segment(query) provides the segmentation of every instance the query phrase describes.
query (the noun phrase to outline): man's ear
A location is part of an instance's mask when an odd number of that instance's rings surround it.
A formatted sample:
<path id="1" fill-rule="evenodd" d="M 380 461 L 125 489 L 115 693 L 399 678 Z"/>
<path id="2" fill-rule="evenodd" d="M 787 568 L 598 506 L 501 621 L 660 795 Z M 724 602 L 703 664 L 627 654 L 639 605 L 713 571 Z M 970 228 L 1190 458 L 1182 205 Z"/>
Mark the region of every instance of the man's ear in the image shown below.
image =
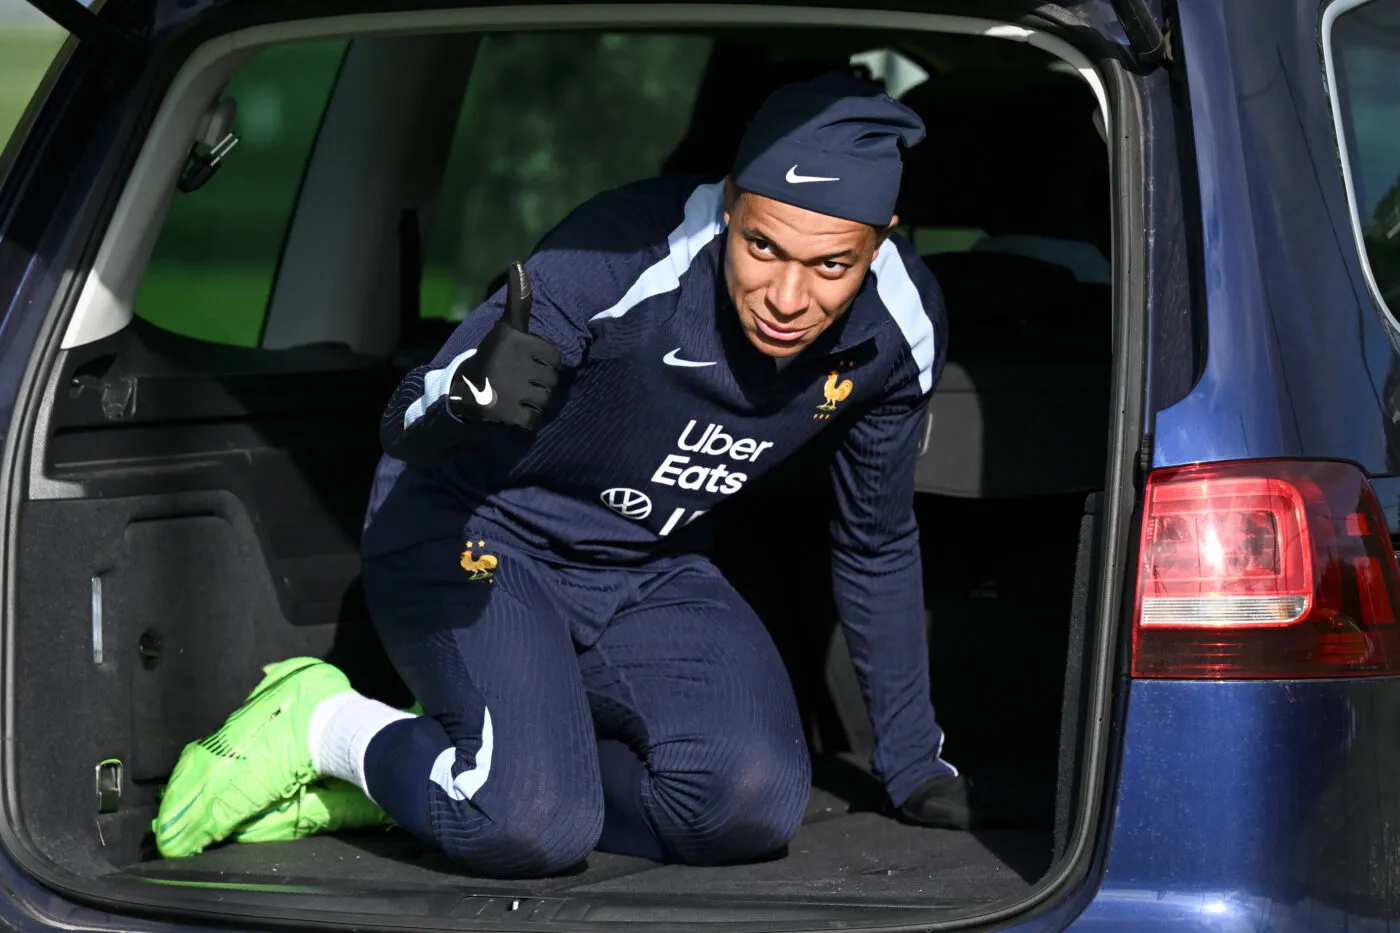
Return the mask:
<path id="1" fill-rule="evenodd" d="M 731 175 L 726 175 L 724 183 L 724 222 L 726 227 L 730 225 L 731 219 L 731 215 L 737 202 L 739 193 Z"/>
<path id="2" fill-rule="evenodd" d="M 888 225 L 884 228 L 875 228 L 877 239 L 874 251 L 872 255 L 872 260 L 878 256 L 880 249 L 899 223 L 899 218 L 897 214 L 893 215 Z"/>

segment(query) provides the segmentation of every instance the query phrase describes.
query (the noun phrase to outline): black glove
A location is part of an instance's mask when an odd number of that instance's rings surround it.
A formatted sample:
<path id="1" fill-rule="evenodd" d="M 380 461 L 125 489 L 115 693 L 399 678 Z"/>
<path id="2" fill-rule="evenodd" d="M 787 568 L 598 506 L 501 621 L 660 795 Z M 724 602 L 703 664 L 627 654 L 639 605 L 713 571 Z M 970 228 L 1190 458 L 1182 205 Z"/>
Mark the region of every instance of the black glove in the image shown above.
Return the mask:
<path id="1" fill-rule="evenodd" d="M 508 271 L 506 312 L 485 337 L 474 355 L 461 363 L 451 377 L 448 396 L 451 411 L 462 420 L 476 422 L 496 422 L 532 430 L 538 426 L 552 391 L 559 381 L 560 352 L 553 344 L 528 332 L 533 290 L 521 263 L 513 263 Z"/>
<path id="2" fill-rule="evenodd" d="M 944 775 L 929 780 L 920 785 L 897 810 L 897 816 L 901 821 L 923 826 L 946 828 L 966 831 L 977 827 L 981 823 L 970 801 L 970 784 L 963 775 Z"/>

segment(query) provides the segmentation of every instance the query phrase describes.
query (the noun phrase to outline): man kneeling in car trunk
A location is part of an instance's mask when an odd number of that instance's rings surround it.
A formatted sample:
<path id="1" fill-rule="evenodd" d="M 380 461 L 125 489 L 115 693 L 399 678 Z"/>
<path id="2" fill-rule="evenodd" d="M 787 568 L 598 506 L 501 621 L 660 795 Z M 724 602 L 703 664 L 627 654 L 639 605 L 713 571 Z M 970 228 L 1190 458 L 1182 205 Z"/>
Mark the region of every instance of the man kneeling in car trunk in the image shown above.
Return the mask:
<path id="1" fill-rule="evenodd" d="M 716 865 L 776 853 L 798 830 L 810 791 L 810 763 L 790 683 L 765 627 L 705 556 L 705 514 L 823 431 L 842 432 L 832 467 L 838 507 L 832 530 L 834 592 L 877 735 L 873 765 L 901 819 L 962 829 L 971 823 L 964 780 L 940 755 L 942 737 L 930 701 L 918 536 L 913 510 L 915 460 L 927 404 L 945 359 L 946 319 L 937 285 L 909 245 L 891 234 L 904 148 L 920 142 L 925 127 L 910 109 L 851 76 L 834 74 L 778 90 L 751 121 L 730 176 L 717 185 L 658 178 L 594 197 L 553 231 L 501 292 L 463 322 L 434 360 L 403 380 L 383 417 L 384 448 L 363 542 L 365 589 L 377 631 L 421 709 L 405 712 L 356 694 L 336 668 L 307 657 L 271 665 L 263 682 L 219 732 L 184 749 L 155 821 L 158 847 L 168 857 L 188 856 L 217 841 L 286 839 L 330 829 L 392 821 L 484 876 L 528 876 L 563 871 L 596 848 L 664 861 Z"/>

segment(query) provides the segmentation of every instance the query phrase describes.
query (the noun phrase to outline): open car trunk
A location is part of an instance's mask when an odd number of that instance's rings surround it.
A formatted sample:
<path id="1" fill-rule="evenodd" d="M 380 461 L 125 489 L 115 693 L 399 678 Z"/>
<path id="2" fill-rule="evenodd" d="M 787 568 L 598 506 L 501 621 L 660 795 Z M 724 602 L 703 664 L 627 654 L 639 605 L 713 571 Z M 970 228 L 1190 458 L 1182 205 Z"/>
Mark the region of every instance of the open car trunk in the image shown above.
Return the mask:
<path id="1" fill-rule="evenodd" d="M 403 918 L 490 918 L 520 897 L 536 919 L 874 919 L 872 907 L 965 916 L 1016 902 L 1044 877 L 1056 855 L 1056 812 L 1065 820 L 1073 783 L 1060 780 L 1062 738 L 1078 734 L 1074 713 L 1062 713 L 1065 678 L 1081 674 L 1069 647 L 1083 638 L 1074 595 L 1088 573 L 1087 555 L 1076 573 L 1077 552 L 1090 544 L 1085 495 L 990 500 L 921 496 L 934 696 L 949 738 L 944 753 L 973 778 L 990 825 L 972 834 L 903 825 L 882 812 L 882 790 L 867 771 L 870 730 L 824 588 L 824 526 L 810 496 L 757 491 L 741 512 L 720 516 L 718 560 L 772 628 L 803 706 L 815 751 L 815 780 L 805 825 L 784 855 L 755 865 L 697 868 L 596 853 L 572 874 L 532 881 L 474 880 L 402 831 L 362 831 L 285 843 L 221 846 L 189 859 L 164 860 L 155 855 L 151 827 L 162 784 L 184 743 L 213 731 L 259 678 L 260 664 L 305 653 L 340 663 L 363 692 L 404 705 L 409 699 L 381 655 L 352 580 L 342 600 L 324 594 L 337 573 L 353 574 L 353 560 L 305 553 L 310 543 L 332 532 L 326 490 L 343 483 L 346 522 L 374 459 L 370 445 L 321 446 L 316 452 L 238 440 L 237 456 L 222 453 L 242 425 L 216 427 L 197 450 L 168 454 L 167 469 L 119 469 L 70 461 L 72 471 L 100 469 L 109 495 L 31 502 L 24 511 L 21 612 L 42 623 L 17 629 L 25 702 L 18 725 L 18 811 L 33 849 L 68 875 L 94 882 L 179 882 L 184 904 L 206 895 L 239 905 L 276 891 L 297 892 L 297 907 L 326 907 L 390 925 Z M 1006 560 L 1005 530 L 1024 524 L 1029 511 L 1037 528 L 1036 560 L 1031 567 Z M 113 449 L 120 432 L 62 431 L 54 450 Z M 152 428 L 147 443 L 188 444 L 198 432 Z M 114 761 L 121 761 L 119 793 L 98 790 Z M 190 405 L 194 387 L 171 385 L 171 401 Z M 154 395 L 161 380 L 135 365 Z"/>
<path id="2" fill-rule="evenodd" d="M 290 44 L 233 62 L 191 107 L 168 104 L 164 132 L 187 132 L 217 93 L 238 100 L 245 116 L 278 80 L 290 83 L 280 103 L 303 135 L 280 213 L 243 219 L 239 203 L 261 180 L 258 149 L 166 209 L 177 165 L 161 185 L 127 192 L 127 262 L 131 294 L 103 293 L 125 316 L 80 300 L 35 409 L 26 496 L 17 525 L 8 841 L 27 869 L 75 897 L 126 908 L 389 927 L 594 920 L 889 924 L 980 915 L 1024 901 L 1068 851 L 1079 795 L 1087 643 L 1108 449 L 1113 375 L 1108 146 L 1093 123 L 1100 101 L 1081 76 L 1038 47 L 978 36 L 848 29 L 727 29 L 707 28 L 371 38 Z M 872 65 L 938 133 L 906 162 L 901 224 L 942 283 L 952 324 L 949 362 L 932 405 L 918 498 L 935 710 L 948 734 L 945 756 L 971 777 L 987 825 L 972 834 L 919 828 L 892 820 L 866 763 L 873 742 L 829 591 L 825 449 L 817 445 L 714 515 L 717 562 L 768 625 L 789 669 L 816 762 L 806 824 L 785 854 L 757 864 L 701 869 L 596 853 L 570 874 L 525 882 L 473 879 L 401 831 L 355 832 L 274 844 L 221 846 L 176 862 L 155 855 L 151 825 L 164 782 L 184 745 L 216 729 L 275 660 L 313 654 L 340 664 L 360 691 L 391 703 L 411 702 L 383 655 L 359 593 L 357 543 L 378 451 L 377 420 L 397 380 L 445 339 L 454 307 L 479 301 L 497 271 L 558 218 L 510 226 L 530 179 L 487 177 L 492 144 L 544 146 L 508 137 L 518 100 L 494 117 L 480 84 L 560 95 L 556 115 L 578 108 L 569 91 L 599 60 L 618 64 L 609 88 L 691 83 L 675 136 L 624 147 L 613 173 L 723 173 L 746 115 L 732 102 L 758 84 L 856 60 Z M 613 151 L 620 126 L 600 117 L 599 140 L 552 139 L 557 160 Z M 652 33 L 670 43 L 627 60 Z M 261 286 L 245 280 L 265 260 L 273 272 Z M 599 184 L 553 192 L 562 203 Z M 1055 185 L 1029 183 L 1027 164 Z"/>

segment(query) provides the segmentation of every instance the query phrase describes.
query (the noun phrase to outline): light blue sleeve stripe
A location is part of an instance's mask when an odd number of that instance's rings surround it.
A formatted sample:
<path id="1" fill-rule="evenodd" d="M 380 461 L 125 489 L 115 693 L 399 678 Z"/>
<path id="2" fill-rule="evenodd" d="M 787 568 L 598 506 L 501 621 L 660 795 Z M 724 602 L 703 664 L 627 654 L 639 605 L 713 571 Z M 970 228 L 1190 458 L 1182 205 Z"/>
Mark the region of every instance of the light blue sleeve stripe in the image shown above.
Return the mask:
<path id="1" fill-rule="evenodd" d="M 919 369 L 919 383 L 922 392 L 928 392 L 932 386 L 932 369 L 935 357 L 935 333 L 922 299 L 905 266 L 901 255 L 894 243 L 885 242 L 872 266 L 876 279 L 877 293 L 894 319 L 911 349 L 913 358 Z"/>
<path id="2" fill-rule="evenodd" d="M 723 181 L 697 187 L 686 202 L 682 223 L 668 235 L 669 253 L 645 270 L 615 305 L 594 315 L 590 320 L 621 317 L 644 300 L 671 291 L 679 286 L 680 277 L 686 272 L 700 251 L 724 229 L 724 210 Z"/>
<path id="3" fill-rule="evenodd" d="M 492 722 L 489 709 L 484 709 L 481 742 L 471 767 L 454 776 L 451 772 L 459 754 L 454 746 L 446 749 L 435 759 L 429 778 L 440 787 L 454 800 L 469 800 L 483 787 L 489 777 L 492 762 L 494 739 Z"/>
<path id="4" fill-rule="evenodd" d="M 472 348 L 455 357 L 443 368 L 430 371 L 424 376 L 424 394 L 409 406 L 404 417 L 404 428 L 406 429 L 426 414 L 428 408 L 445 396 L 449 389 L 450 378 L 457 367 L 476 353 L 476 348 Z"/>

